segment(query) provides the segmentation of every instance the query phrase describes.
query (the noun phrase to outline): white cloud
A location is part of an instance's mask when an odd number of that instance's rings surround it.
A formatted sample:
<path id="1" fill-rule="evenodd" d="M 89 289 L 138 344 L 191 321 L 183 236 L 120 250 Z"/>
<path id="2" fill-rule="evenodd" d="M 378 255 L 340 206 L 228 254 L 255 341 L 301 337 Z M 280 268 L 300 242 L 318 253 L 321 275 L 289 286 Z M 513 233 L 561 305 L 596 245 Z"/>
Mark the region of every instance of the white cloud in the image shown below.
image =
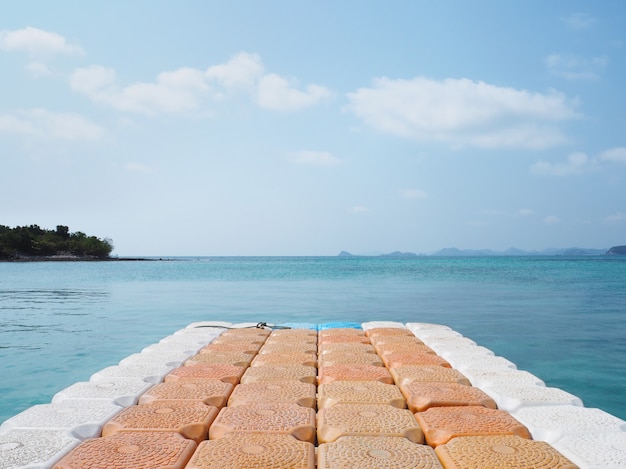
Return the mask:
<path id="1" fill-rule="evenodd" d="M 335 166 L 340 164 L 340 159 L 329 152 L 317 151 L 299 151 L 290 155 L 290 159 L 295 163 L 304 165 L 323 166 Z"/>
<path id="2" fill-rule="evenodd" d="M 223 99 L 230 93 L 243 90 L 253 97 L 256 103 L 262 108 L 280 111 L 294 111 L 317 104 L 322 99 L 332 94 L 326 88 L 316 85 L 308 85 L 303 92 L 297 89 L 295 82 L 291 82 L 273 73 L 263 75 L 263 64 L 256 54 L 240 53 L 224 64 L 212 66 L 205 70 L 190 68 L 183 68 L 158 74 L 154 82 L 139 82 L 124 86 L 119 86 L 115 70 L 97 65 L 75 70 L 70 77 L 70 85 L 73 90 L 86 96 L 94 101 L 120 111 L 151 115 L 183 113 L 200 110 L 206 98 Z"/>
<path id="3" fill-rule="evenodd" d="M 379 131 L 420 141 L 436 141 L 458 146 L 466 145 L 487 148 L 509 147 L 544 148 L 567 142 L 567 138 L 556 125 L 562 122 L 580 117 L 576 110 L 577 102 L 566 98 L 563 94 L 556 92 L 543 94 L 492 85 L 467 79 L 448 79 L 440 81 L 419 77 L 411 80 L 393 80 L 385 78 L 376 79 L 372 87 L 360 89 L 347 95 L 350 103 L 348 108 L 366 123 Z"/>
<path id="4" fill-rule="evenodd" d="M 81 140 L 97 140 L 103 137 L 104 129 L 81 115 L 70 113 L 59 113 L 41 109 L 18 111 L 14 114 L 0 115 L 0 132 L 10 133 L 8 134 L 39 137 L 53 139 L 76 141 Z"/>
<path id="5" fill-rule="evenodd" d="M 32 27 L 28 27 L 21 29 L 12 31 L 0 30 L 0 50 L 25 52 L 34 57 L 47 57 L 58 54 L 69 55 L 80 55 L 84 54 L 83 49 L 77 45 L 71 44 L 62 36 L 56 33 L 46 31 Z"/>
<path id="6" fill-rule="evenodd" d="M 597 158 L 601 161 L 606 161 L 618 163 L 626 163 L 626 147 L 617 147 L 605 151 L 601 153 Z"/>
<path id="7" fill-rule="evenodd" d="M 606 216 L 606 221 L 611 222 L 619 222 L 626 221 L 626 213 L 621 212 L 617 212 L 607 217 Z"/>
<path id="8" fill-rule="evenodd" d="M 581 31 L 589 29 L 594 26 L 597 21 L 597 19 L 588 14 L 584 13 L 574 13 L 567 16 L 561 18 L 561 21 L 567 25 L 571 29 L 577 31 Z"/>
<path id="9" fill-rule="evenodd" d="M 427 193 L 421 190 L 417 189 L 407 189 L 400 191 L 400 195 L 402 198 L 409 199 L 423 199 L 428 197 Z"/>
<path id="10" fill-rule="evenodd" d="M 559 217 L 552 215 L 548 216 L 545 216 L 543 220 L 546 225 L 551 225 L 560 223 L 560 221 L 561 221 Z"/>
<path id="11" fill-rule="evenodd" d="M 591 80 L 598 79 L 601 73 L 605 68 L 609 61 L 607 56 L 594 57 L 590 59 L 571 55 L 567 56 L 563 56 L 558 54 L 551 54 L 543 60 L 551 74 L 570 80 Z"/>
<path id="12" fill-rule="evenodd" d="M 124 168 L 126 171 L 131 172 L 145 173 L 149 173 L 154 172 L 152 168 L 146 165 L 140 163 L 136 163 L 130 162 L 125 165 Z"/>
<path id="13" fill-rule="evenodd" d="M 356 205 L 358 206 L 354 206 L 348 209 L 349 212 L 354 213 L 365 213 L 370 211 L 367 207 L 360 205 Z"/>
<path id="14" fill-rule="evenodd" d="M 591 161 L 585 153 L 577 152 L 569 155 L 566 162 L 562 163 L 551 163 L 544 161 L 540 161 L 531 166 L 531 172 L 540 175 L 567 176 L 575 174 L 580 174 L 591 168 Z"/>
<path id="15" fill-rule="evenodd" d="M 535 214 L 534 210 L 525 208 L 526 209 L 521 209 L 518 211 L 518 215 L 521 216 L 530 216 Z"/>

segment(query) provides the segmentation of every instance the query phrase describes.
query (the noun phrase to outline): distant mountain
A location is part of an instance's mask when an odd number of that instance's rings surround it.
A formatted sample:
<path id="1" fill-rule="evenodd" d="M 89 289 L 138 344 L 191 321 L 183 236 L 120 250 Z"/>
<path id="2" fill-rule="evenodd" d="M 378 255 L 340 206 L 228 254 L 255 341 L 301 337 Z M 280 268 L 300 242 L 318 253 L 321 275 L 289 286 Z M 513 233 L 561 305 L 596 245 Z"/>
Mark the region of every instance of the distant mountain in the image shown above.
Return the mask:
<path id="1" fill-rule="evenodd" d="M 386 254 L 381 254 L 380 257 L 402 258 L 409 258 L 418 257 L 418 255 L 414 253 L 410 252 L 406 252 L 394 251 L 394 252 Z"/>
<path id="2" fill-rule="evenodd" d="M 567 248 L 550 248 L 539 251 L 528 251 L 512 247 L 504 251 L 494 251 L 489 249 L 473 250 L 463 250 L 453 247 L 445 248 L 431 254 L 429 256 L 450 257 L 478 257 L 501 256 L 593 256 L 609 254 L 619 254 L 626 255 L 626 246 L 616 246 L 608 250 L 604 249 L 584 248 L 573 247 Z M 397 251 L 389 253 L 366 257 L 405 258 L 411 258 L 423 256 L 425 254 L 417 254 L 410 252 L 404 252 Z M 356 256 L 346 251 L 341 251 L 338 256 L 341 257 L 353 257 Z"/>
<path id="3" fill-rule="evenodd" d="M 607 251 L 606 252 L 607 255 L 626 255 L 626 246 L 615 246 L 613 247 L 612 247 Z"/>

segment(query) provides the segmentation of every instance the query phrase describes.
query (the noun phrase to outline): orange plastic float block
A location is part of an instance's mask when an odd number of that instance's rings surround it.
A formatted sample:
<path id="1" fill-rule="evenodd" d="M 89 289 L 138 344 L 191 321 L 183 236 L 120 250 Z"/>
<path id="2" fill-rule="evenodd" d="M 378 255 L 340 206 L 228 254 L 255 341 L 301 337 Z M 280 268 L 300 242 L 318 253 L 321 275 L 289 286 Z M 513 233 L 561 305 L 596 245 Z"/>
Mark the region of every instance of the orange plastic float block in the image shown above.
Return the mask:
<path id="1" fill-rule="evenodd" d="M 162 401 L 169 400 L 175 400 L 180 401 L 184 400 L 199 401 L 205 404 L 219 408 L 223 407 L 227 402 L 228 398 L 234 389 L 234 385 L 217 379 L 204 379 L 190 380 L 179 380 L 159 384 L 153 387 L 142 395 L 139 400 L 139 404 L 148 404 L 158 400 Z"/>
<path id="2" fill-rule="evenodd" d="M 515 436 L 479 436 L 455 438 L 448 443 L 434 449 L 445 469 L 504 469 L 578 469 L 578 467 L 547 443 L 540 441 L 534 441 Z"/>
<path id="3" fill-rule="evenodd" d="M 353 404 L 385 404 L 402 409 L 406 408 L 406 404 L 401 392 L 397 386 L 389 384 L 384 384 L 378 381 L 334 381 L 330 383 L 323 384 L 318 387 L 318 409 L 332 407 L 335 405 L 348 403 Z"/>
<path id="4" fill-rule="evenodd" d="M 267 329 L 257 328 L 236 328 L 234 329 L 229 329 L 222 332 L 219 337 L 221 338 L 232 337 L 239 337 L 243 336 L 250 337 L 256 336 L 264 338 L 268 338 L 272 331 Z"/>
<path id="5" fill-rule="evenodd" d="M 320 409 L 317 415 L 317 435 L 319 443 L 326 443 L 334 441 L 343 436 L 382 436 L 403 437 L 415 443 L 423 443 L 424 439 L 423 433 L 412 413 L 406 409 L 400 409 L 384 404 L 340 404 L 333 407 Z"/>
<path id="6" fill-rule="evenodd" d="M 425 365 L 440 366 L 450 368 L 449 362 L 437 355 L 426 353 L 404 352 L 397 352 L 395 353 L 390 353 L 383 356 L 383 361 L 388 368 L 397 368 L 402 366 L 421 365 Z"/>
<path id="7" fill-rule="evenodd" d="M 269 339 L 277 339 L 290 341 L 295 340 L 299 340 L 303 338 L 312 338 L 317 340 L 317 331 L 310 329 L 285 329 L 283 330 L 275 330 L 270 333 Z"/>
<path id="8" fill-rule="evenodd" d="M 421 340 L 414 336 L 407 336 L 383 335 L 375 336 L 370 338 L 371 343 L 376 347 L 378 347 L 384 344 L 418 344 L 425 345 Z"/>
<path id="9" fill-rule="evenodd" d="M 443 469 L 433 449 L 429 446 L 416 444 L 404 438 L 379 436 L 367 437 L 344 436 L 334 442 L 321 444 L 318 449 L 318 469 L 377 469 L 381 468 L 390 469 Z"/>
<path id="10" fill-rule="evenodd" d="M 493 409 L 497 408 L 495 401 L 479 388 L 455 383 L 429 382 L 422 382 L 414 381 L 401 387 L 402 394 L 405 396 L 409 409 L 414 412 L 422 412 L 432 407 L 455 406 L 481 406 Z"/>
<path id="11" fill-rule="evenodd" d="M 259 354 L 252 361 L 251 366 L 259 366 L 275 364 L 297 364 L 307 366 L 317 366 L 317 355 L 314 353 L 292 352 L 271 352 L 273 353 Z"/>
<path id="12" fill-rule="evenodd" d="M 406 336 L 415 337 L 415 335 L 409 330 L 405 328 L 387 328 L 384 327 L 380 328 L 374 328 L 368 329 L 365 333 L 369 338 L 380 336 Z"/>
<path id="13" fill-rule="evenodd" d="M 143 469 L 147 468 L 170 469 L 183 469 L 194 453 L 197 446 L 194 441 L 183 438 L 180 434 L 171 432 L 122 432 L 108 437 L 89 439 L 78 446 L 56 464 L 52 469 Z"/>
<path id="14" fill-rule="evenodd" d="M 318 340 L 316 336 L 304 335 L 300 337 L 282 336 L 271 336 L 266 340 L 265 345 L 270 345 L 293 344 L 302 344 L 317 345 Z"/>
<path id="15" fill-rule="evenodd" d="M 319 366 L 328 366 L 338 364 L 367 364 L 375 366 L 384 366 L 382 360 L 377 354 L 346 351 L 336 351 L 334 352 L 329 352 L 324 354 L 319 357 Z"/>
<path id="16" fill-rule="evenodd" d="M 319 331 L 318 336 L 319 338 L 323 338 L 331 336 L 344 336 L 349 335 L 360 336 L 364 336 L 365 332 L 361 329 L 351 328 L 329 328 L 331 329 L 326 329 Z"/>
<path id="17" fill-rule="evenodd" d="M 318 351 L 319 356 L 329 353 L 334 352 L 344 352 L 342 351 L 353 353 L 367 353 L 374 354 L 377 352 L 371 344 L 367 344 L 351 342 L 352 343 L 330 343 L 324 344 L 319 346 Z"/>
<path id="18" fill-rule="evenodd" d="M 257 403 L 255 404 L 223 408 L 209 429 L 209 439 L 220 439 L 232 433 L 249 433 L 286 434 L 291 435 L 299 440 L 315 443 L 316 429 L 316 415 L 315 410 L 309 407 L 302 407 L 296 404 L 288 403 Z"/>
<path id="19" fill-rule="evenodd" d="M 237 384 L 242 376 L 246 368 L 239 366 L 223 364 L 199 364 L 191 366 L 182 366 L 173 370 L 164 378 L 164 382 L 168 382 L 187 379 L 218 379 L 225 382 L 233 384 Z"/>
<path id="20" fill-rule="evenodd" d="M 376 346 L 376 350 L 379 355 L 384 358 L 385 355 L 392 353 L 397 353 L 401 352 L 408 353 L 433 354 L 437 354 L 434 350 L 424 344 L 412 343 L 405 344 L 401 343 L 396 343 L 392 342 L 390 343 L 381 343 Z"/>
<path id="21" fill-rule="evenodd" d="M 210 343 L 215 344 L 221 344 L 242 342 L 261 345 L 265 343 L 267 337 L 256 335 L 247 335 L 237 335 L 219 336 Z"/>
<path id="22" fill-rule="evenodd" d="M 249 366 L 254 356 L 248 353 L 242 352 L 222 352 L 214 351 L 209 353 L 202 353 L 191 357 L 183 363 L 186 366 L 201 364 L 225 364 L 245 367 Z"/>
<path id="23" fill-rule="evenodd" d="M 102 433 L 104 437 L 124 431 L 173 432 L 180 433 L 183 437 L 194 440 L 198 443 L 207 439 L 209 426 L 217 416 L 219 411 L 216 407 L 206 405 L 196 401 L 170 401 L 156 401 L 149 404 L 128 407 L 104 425 Z"/>
<path id="24" fill-rule="evenodd" d="M 440 366 L 427 366 L 411 365 L 402 367 L 392 368 L 390 371 L 396 384 L 401 387 L 414 381 L 425 382 L 452 382 L 470 386 L 469 380 L 457 370 Z"/>
<path id="25" fill-rule="evenodd" d="M 531 435 L 526 427 L 505 411 L 477 406 L 452 406 L 448 407 L 433 407 L 424 412 L 414 414 L 424 433 L 427 444 L 434 447 L 448 442 L 453 438 L 463 436 L 517 435 L 523 438 L 531 439 Z"/>
<path id="26" fill-rule="evenodd" d="M 246 405 L 258 403 L 294 403 L 304 407 L 316 408 L 316 387 L 315 385 L 298 381 L 277 381 L 275 382 L 261 382 L 242 384 L 236 386 L 228 401 L 228 406 L 233 406 Z"/>
<path id="27" fill-rule="evenodd" d="M 272 343 L 266 343 L 259 351 L 260 354 L 275 353 L 292 353 L 296 352 L 317 354 L 317 346 L 315 343 L 305 342 L 274 342 Z"/>
<path id="28" fill-rule="evenodd" d="M 379 381 L 386 384 L 395 384 L 390 371 L 383 367 L 364 364 L 337 364 L 339 365 L 323 366 L 318 369 L 318 382 L 320 385 L 332 382 L 336 380 L 361 381 Z"/>
<path id="29" fill-rule="evenodd" d="M 211 343 L 202 348 L 198 353 L 225 352 L 234 352 L 238 351 L 252 354 L 256 354 L 263 345 L 259 343 L 252 343 L 244 341 L 236 341 L 238 342 L 233 342 Z"/>
<path id="30" fill-rule="evenodd" d="M 267 382 L 291 380 L 297 380 L 305 383 L 316 384 L 317 378 L 317 370 L 315 367 L 300 365 L 279 365 L 270 365 L 256 366 L 248 368 L 241 379 L 241 384 L 257 382 Z"/>
<path id="31" fill-rule="evenodd" d="M 319 345 L 335 343 L 355 343 L 370 344 L 370 339 L 363 335 L 328 335 L 326 336 L 320 336 L 318 340 Z"/>
<path id="32" fill-rule="evenodd" d="M 201 443 L 185 469 L 231 469 L 254 468 L 290 469 L 315 469 L 315 448 L 312 443 L 300 441 L 289 435 L 277 434 L 249 433 L 247 434 L 234 434 L 222 439 L 206 441 Z"/>

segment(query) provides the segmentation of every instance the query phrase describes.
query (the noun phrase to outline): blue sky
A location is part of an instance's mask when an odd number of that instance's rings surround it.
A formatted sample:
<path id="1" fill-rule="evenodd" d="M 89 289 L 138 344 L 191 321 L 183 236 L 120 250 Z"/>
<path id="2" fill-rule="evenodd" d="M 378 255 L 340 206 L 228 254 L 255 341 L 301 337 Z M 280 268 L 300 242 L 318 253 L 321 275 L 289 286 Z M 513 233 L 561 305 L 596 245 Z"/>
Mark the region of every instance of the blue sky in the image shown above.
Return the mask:
<path id="1" fill-rule="evenodd" d="M 626 6 L 623 1 L 387 1 L 219 1 L 47 2 L 24 0 L 0 5 L 0 225 L 38 225 L 52 229 L 58 224 L 114 241 L 116 255 L 334 255 L 342 250 L 365 254 L 399 251 L 428 253 L 450 246 L 468 249 L 538 249 L 573 246 L 603 248 L 626 243 Z"/>

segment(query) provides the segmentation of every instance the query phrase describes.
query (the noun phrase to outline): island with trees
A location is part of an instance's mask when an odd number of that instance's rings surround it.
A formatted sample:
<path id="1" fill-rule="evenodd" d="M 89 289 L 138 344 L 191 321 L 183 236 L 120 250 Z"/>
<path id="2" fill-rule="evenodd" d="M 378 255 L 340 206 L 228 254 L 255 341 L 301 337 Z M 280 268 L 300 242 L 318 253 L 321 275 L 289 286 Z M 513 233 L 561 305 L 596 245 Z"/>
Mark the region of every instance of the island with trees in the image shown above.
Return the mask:
<path id="1" fill-rule="evenodd" d="M 0 260 L 9 261 L 50 260 L 108 260 L 113 249 L 113 245 L 110 239 L 101 239 L 95 236 L 89 236 L 82 232 L 70 232 L 68 226 L 58 225 L 55 230 L 44 229 L 36 225 L 11 227 L 0 225 Z"/>

